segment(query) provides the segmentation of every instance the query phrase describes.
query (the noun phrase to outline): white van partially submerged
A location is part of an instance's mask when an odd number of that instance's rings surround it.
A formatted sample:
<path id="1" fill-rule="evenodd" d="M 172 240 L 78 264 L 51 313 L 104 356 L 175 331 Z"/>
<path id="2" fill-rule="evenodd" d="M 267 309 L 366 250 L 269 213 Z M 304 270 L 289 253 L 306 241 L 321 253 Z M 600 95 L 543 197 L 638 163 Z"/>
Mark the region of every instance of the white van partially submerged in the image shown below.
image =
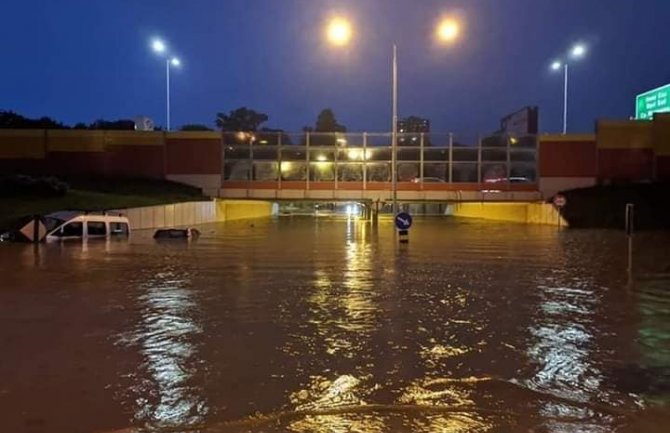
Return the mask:
<path id="1" fill-rule="evenodd" d="M 72 239 L 88 239 L 122 237 L 128 237 L 130 234 L 130 225 L 127 217 L 120 215 L 113 215 L 105 213 L 58 212 L 45 216 L 45 224 L 48 230 L 44 241 L 49 242 Z"/>

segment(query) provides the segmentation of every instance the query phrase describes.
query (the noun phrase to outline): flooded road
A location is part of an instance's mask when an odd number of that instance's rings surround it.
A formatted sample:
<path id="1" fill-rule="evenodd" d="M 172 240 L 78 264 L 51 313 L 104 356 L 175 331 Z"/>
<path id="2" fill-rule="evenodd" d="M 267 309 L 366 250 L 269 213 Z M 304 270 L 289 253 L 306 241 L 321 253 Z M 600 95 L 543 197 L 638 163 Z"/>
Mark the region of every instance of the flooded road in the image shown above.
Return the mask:
<path id="1" fill-rule="evenodd" d="M 390 222 L 381 222 L 378 229 L 355 221 L 300 218 L 202 226 L 203 237 L 194 242 L 155 242 L 149 232 L 135 232 L 130 242 L 97 242 L 48 245 L 0 245 L 0 432 L 105 432 L 149 426 L 157 431 L 266 432 L 557 432 L 666 431 L 670 415 L 670 233 L 639 234 L 636 264 L 640 276 L 628 287 L 624 234 L 610 231 L 558 231 L 552 227 L 431 219 L 416 219 L 408 245 L 397 245 Z"/>

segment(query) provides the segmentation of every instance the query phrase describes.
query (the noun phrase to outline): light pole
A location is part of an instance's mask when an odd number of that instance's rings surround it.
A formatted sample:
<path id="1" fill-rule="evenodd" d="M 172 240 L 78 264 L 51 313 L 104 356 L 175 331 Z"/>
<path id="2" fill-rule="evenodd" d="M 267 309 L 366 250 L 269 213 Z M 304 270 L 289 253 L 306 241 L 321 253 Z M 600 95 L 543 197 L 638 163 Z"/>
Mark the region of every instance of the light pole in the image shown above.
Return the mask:
<path id="1" fill-rule="evenodd" d="M 567 61 L 556 60 L 551 65 L 551 70 L 557 71 L 562 68 L 564 72 L 563 118 L 563 135 L 567 134 L 568 110 L 568 91 L 569 69 L 569 62 Z M 571 49 L 569 58 L 578 59 L 582 57 L 586 54 L 586 47 L 582 44 L 577 44 Z"/>
<path id="2" fill-rule="evenodd" d="M 394 216 L 398 213 L 397 194 L 397 155 L 398 133 L 397 129 L 398 117 L 398 52 L 397 45 L 395 42 L 392 47 L 392 138 L 391 142 L 392 158 L 391 177 L 392 175 L 392 203 Z M 329 41 L 336 46 L 343 46 L 348 44 L 352 36 L 352 28 L 349 21 L 340 17 L 331 20 L 326 29 L 326 34 Z M 452 42 L 460 35 L 460 27 L 459 22 L 451 18 L 446 18 L 441 20 L 437 27 L 436 33 L 437 39 L 441 42 Z"/>
<path id="3" fill-rule="evenodd" d="M 181 61 L 176 57 L 168 55 L 165 59 L 166 65 L 166 128 L 169 132 L 171 127 L 170 90 L 170 71 L 171 67 L 178 67 L 181 65 Z M 165 43 L 158 39 L 155 39 L 152 43 L 152 47 L 155 52 L 162 55 L 166 53 L 167 49 Z"/>
<path id="4" fill-rule="evenodd" d="M 397 144 L 398 140 L 397 133 L 398 111 L 398 70 L 397 47 L 395 43 L 393 46 L 392 73 L 392 147 L 392 168 L 391 172 L 392 180 L 392 196 L 393 216 L 397 215 L 398 211 L 397 198 Z"/>

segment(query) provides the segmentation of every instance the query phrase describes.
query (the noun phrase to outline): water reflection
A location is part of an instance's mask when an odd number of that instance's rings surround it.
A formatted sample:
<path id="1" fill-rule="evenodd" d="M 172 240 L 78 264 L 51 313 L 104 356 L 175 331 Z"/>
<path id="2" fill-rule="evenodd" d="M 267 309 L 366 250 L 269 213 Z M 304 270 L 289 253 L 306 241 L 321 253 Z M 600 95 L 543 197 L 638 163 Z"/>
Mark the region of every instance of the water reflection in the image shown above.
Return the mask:
<path id="1" fill-rule="evenodd" d="M 645 400 L 655 406 L 663 407 L 670 404 L 670 319 L 670 294 L 667 289 L 670 285 L 670 275 L 641 279 L 637 284 L 637 292 L 638 308 L 640 319 L 638 342 L 641 356 L 640 366 L 633 369 L 628 367 L 629 378 L 618 376 L 618 380 L 626 389 L 641 393 Z"/>
<path id="2" fill-rule="evenodd" d="M 307 299 L 307 322 L 313 326 L 314 332 L 299 337 L 300 341 L 288 342 L 294 352 L 304 354 L 306 350 L 317 359 L 327 358 L 328 362 L 308 367 L 312 374 L 309 382 L 302 389 L 291 394 L 291 403 L 296 411 L 316 411 L 344 406 L 357 406 L 366 404 L 362 397 L 375 389 L 369 383 L 373 377 L 365 373 L 374 367 L 370 338 L 372 332 L 376 329 L 380 311 L 377 301 L 380 292 L 374 290 L 375 270 L 372 261 L 374 251 L 368 241 L 368 225 L 350 217 L 346 222 L 344 243 L 332 247 L 343 249 L 344 261 L 339 267 L 328 261 L 316 259 L 312 280 L 312 292 Z M 378 418 L 366 415 L 353 417 L 349 414 L 327 414 L 329 415 L 308 416 L 290 424 L 290 430 L 298 432 L 319 432 L 382 431 L 383 424 Z M 342 363 L 346 360 L 357 360 L 353 364 Z"/>
<path id="3" fill-rule="evenodd" d="M 579 279 L 576 275 L 569 276 L 565 271 L 561 272 L 555 271 L 552 275 L 540 281 L 537 287 L 538 307 L 529 331 L 535 341 L 527 350 L 527 356 L 538 366 L 535 374 L 524 382 L 530 389 L 562 399 L 556 400 L 548 397 L 538 410 L 541 418 L 557 420 L 546 422 L 545 429 L 550 432 L 563 432 L 568 431 L 591 432 L 601 431 L 598 425 L 596 430 L 586 426 L 597 414 L 592 410 L 578 405 L 579 403 L 598 402 L 601 398 L 603 374 L 594 362 L 593 352 L 597 350 L 594 335 L 598 334 L 597 326 L 594 322 L 594 312 L 601 301 L 601 293 L 595 291 L 593 281 Z M 574 430 L 570 425 L 560 421 L 561 418 L 569 420 L 579 419 L 587 422 Z M 574 401 L 576 405 L 566 404 L 566 401 Z"/>
<path id="4" fill-rule="evenodd" d="M 201 421 L 208 414 L 208 408 L 201 384 L 194 382 L 200 365 L 195 344 L 203 330 L 193 317 L 197 305 L 193 296 L 190 279 L 187 274 L 167 268 L 156 273 L 143 284 L 144 293 L 138 297 L 141 317 L 137 325 L 130 335 L 122 339 L 124 343 L 137 347 L 144 360 L 140 370 L 146 370 L 146 375 L 135 375 L 136 382 L 129 393 L 134 397 L 136 421 L 160 426 L 187 425 Z"/>
<path id="5" fill-rule="evenodd" d="M 605 232 L 557 231 L 553 228 L 417 219 L 408 245 L 399 248 L 389 222 L 382 220 L 377 231 L 359 222 L 302 219 L 295 217 L 260 223 L 229 223 L 207 227 L 198 242 L 185 245 L 155 243 L 150 235 L 122 243 L 52 246 L 38 249 L 0 248 L 5 273 L 0 289 L 0 315 L 9 326 L 0 326 L 0 340 L 11 361 L 0 361 L 0 407 L 5 407 L 11 432 L 32 433 L 31 418 L 64 419 L 59 426 L 85 425 L 81 431 L 107 431 L 133 425 L 162 427 L 162 431 L 185 431 L 203 422 L 205 431 L 238 432 L 513 432 L 614 431 L 637 415 L 651 401 L 666 415 L 670 379 L 667 279 L 643 285 L 626 297 L 617 278 L 617 237 Z M 57 411 L 50 402 L 64 396 L 87 413 Z M 631 431 L 664 431 L 667 423 Z M 654 251 L 658 257 L 667 250 L 667 238 Z M 77 429 L 55 427 L 43 431 L 68 433 Z M 36 346 L 49 355 L 34 356 Z M 78 354 L 78 364 L 72 362 L 70 352 Z M 30 418 L 19 414 L 30 406 Z"/>

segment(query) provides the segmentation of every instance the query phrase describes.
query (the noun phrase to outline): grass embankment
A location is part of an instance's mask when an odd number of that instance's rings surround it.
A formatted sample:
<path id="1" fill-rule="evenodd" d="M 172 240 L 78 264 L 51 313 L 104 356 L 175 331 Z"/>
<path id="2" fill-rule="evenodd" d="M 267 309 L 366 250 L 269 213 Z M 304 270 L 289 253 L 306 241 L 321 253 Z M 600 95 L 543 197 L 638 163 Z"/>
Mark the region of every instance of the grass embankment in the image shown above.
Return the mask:
<path id="1" fill-rule="evenodd" d="M 625 229 L 625 208 L 627 203 L 635 204 L 635 229 L 640 230 L 647 230 L 670 229 L 670 183 L 650 183 L 644 184 L 612 185 L 578 189 L 563 192 L 567 199 L 567 204 L 563 211 L 563 216 L 573 228 L 602 228 Z"/>
<path id="2" fill-rule="evenodd" d="M 0 199 L 0 232 L 10 228 L 18 220 L 27 216 L 42 214 L 63 210 L 82 210 L 95 211 L 147 206 L 206 199 L 198 188 L 167 181 L 134 179 L 130 180 L 79 179 L 67 181 L 71 187 L 67 193 L 61 196 L 45 197 L 26 196 L 5 198 Z"/>

